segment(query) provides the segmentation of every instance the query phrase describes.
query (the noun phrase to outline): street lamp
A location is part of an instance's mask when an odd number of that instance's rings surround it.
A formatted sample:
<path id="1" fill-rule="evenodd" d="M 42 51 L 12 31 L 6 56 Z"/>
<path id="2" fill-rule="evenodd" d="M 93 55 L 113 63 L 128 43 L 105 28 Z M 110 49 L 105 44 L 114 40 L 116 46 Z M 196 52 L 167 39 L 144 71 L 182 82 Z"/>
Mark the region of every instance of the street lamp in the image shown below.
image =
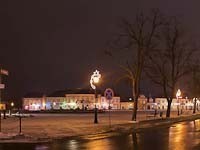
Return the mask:
<path id="1" fill-rule="evenodd" d="M 11 112 L 14 106 L 14 102 L 11 102 L 10 105 L 11 106 L 10 111 L 10 116 L 12 112 Z"/>
<path id="2" fill-rule="evenodd" d="M 178 105 L 177 104 L 178 113 L 178 117 L 180 115 L 179 110 L 179 104 L 180 106 L 179 99 L 180 95 L 181 97 L 181 92 L 179 88 L 176 94 L 177 101 Z"/>
<path id="3" fill-rule="evenodd" d="M 11 102 L 11 106 L 13 107 L 14 106 L 14 102 Z"/>
<path id="4" fill-rule="evenodd" d="M 95 72 L 93 72 L 92 76 L 91 74 L 90 84 L 93 90 L 94 88 L 95 92 L 95 102 L 94 117 L 94 123 L 98 123 L 97 113 L 97 109 L 96 105 L 97 101 L 97 89 L 96 91 L 97 87 L 97 83 L 98 84 L 101 77 L 101 75 L 97 69 Z"/>

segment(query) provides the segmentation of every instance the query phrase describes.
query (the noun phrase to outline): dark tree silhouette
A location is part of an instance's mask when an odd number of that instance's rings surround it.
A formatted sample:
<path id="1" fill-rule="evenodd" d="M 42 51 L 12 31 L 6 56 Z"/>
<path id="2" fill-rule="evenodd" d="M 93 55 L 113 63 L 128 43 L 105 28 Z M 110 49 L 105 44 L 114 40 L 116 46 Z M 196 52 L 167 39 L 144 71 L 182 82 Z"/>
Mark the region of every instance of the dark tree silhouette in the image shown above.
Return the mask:
<path id="1" fill-rule="evenodd" d="M 174 17 L 169 20 L 167 24 L 163 27 L 160 44 L 160 48 L 158 49 L 153 50 L 149 56 L 149 65 L 148 63 L 146 72 L 149 78 L 155 83 L 159 85 L 163 88 L 164 96 L 166 97 L 168 104 L 167 110 L 166 117 L 170 117 L 170 111 L 172 100 L 175 96 L 176 92 L 177 84 L 180 79 L 191 72 L 190 62 L 192 62 L 192 57 L 196 51 L 196 49 L 192 48 L 191 42 L 186 37 L 186 35 L 180 23 L 178 23 L 177 19 Z"/>
<path id="2" fill-rule="evenodd" d="M 122 69 L 123 74 L 120 79 L 122 79 L 126 78 L 129 82 L 131 84 L 133 97 L 134 101 L 134 107 L 133 111 L 132 120 L 136 121 L 137 113 L 138 98 L 140 93 L 140 86 L 141 78 L 145 63 L 147 57 L 151 50 L 152 49 L 154 49 L 156 45 L 156 41 L 158 40 L 159 36 L 159 29 L 163 25 L 162 16 L 159 10 L 158 10 L 153 9 L 149 15 L 145 15 L 142 13 L 136 15 L 135 19 L 131 22 L 125 19 L 122 20 L 121 29 L 114 40 L 111 42 L 109 51 L 105 52 L 109 55 L 113 55 L 116 51 L 129 54 L 126 56 L 121 55 L 120 61 L 121 60 L 125 58 L 125 59 L 124 63 L 120 62 L 120 66 Z"/>
<path id="3" fill-rule="evenodd" d="M 197 109 L 198 109 L 197 99 L 200 98 L 200 67 L 198 59 L 196 62 L 195 60 L 193 64 L 192 62 L 191 69 L 191 79 L 192 79 L 189 84 L 189 85 L 191 92 L 192 95 L 191 95 L 193 99 L 194 106 L 193 109 L 193 113 L 195 114 Z"/>

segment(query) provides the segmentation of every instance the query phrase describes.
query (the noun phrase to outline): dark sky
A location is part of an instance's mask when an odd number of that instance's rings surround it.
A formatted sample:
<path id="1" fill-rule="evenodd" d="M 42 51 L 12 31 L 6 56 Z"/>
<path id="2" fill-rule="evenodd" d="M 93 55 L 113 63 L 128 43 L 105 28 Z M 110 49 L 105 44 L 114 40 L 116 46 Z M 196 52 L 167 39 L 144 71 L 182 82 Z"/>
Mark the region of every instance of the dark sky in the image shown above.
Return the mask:
<path id="1" fill-rule="evenodd" d="M 117 68 L 112 58 L 106 57 L 103 52 L 104 51 L 106 42 L 112 38 L 113 33 L 117 32 L 116 27 L 121 17 L 126 17 L 130 18 L 135 16 L 136 12 L 142 10 L 147 12 L 152 8 L 158 8 L 163 12 L 169 15 L 175 15 L 181 17 L 185 24 L 198 36 L 200 24 L 200 0 L 170 0 L 166 1 L 160 0 L 76 0 L 13 0 L 7 1 L 5 0 L 0 2 L 0 16 L 1 20 L 0 27 L 0 65 L 9 70 L 10 74 L 6 81 L 6 89 L 8 97 L 12 99 L 21 97 L 26 93 L 32 91 L 51 92 L 58 89 L 84 87 L 89 86 L 89 78 L 91 74 L 96 68 L 100 70 L 106 82 L 105 85 L 113 85 L 109 81 L 115 76 Z M 155 93 L 144 84 L 142 91 L 147 92 Z"/>

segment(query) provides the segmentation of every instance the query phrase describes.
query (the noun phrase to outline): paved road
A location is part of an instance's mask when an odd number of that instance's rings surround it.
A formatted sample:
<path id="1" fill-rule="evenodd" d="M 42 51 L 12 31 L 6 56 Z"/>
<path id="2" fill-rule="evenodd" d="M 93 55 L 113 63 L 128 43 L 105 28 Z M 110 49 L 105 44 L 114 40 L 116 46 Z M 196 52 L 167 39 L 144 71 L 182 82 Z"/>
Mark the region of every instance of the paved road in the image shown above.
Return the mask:
<path id="1" fill-rule="evenodd" d="M 143 131 L 137 133 L 123 134 L 112 136 L 107 137 L 98 135 L 96 138 L 89 138 L 79 139 L 73 138 L 68 140 L 56 141 L 52 143 L 34 144 L 1 144 L 0 149 L 7 150 L 12 150 L 17 148 L 20 149 L 50 150 L 56 150 L 60 149 L 65 150 L 200 150 L 200 120 L 195 121 L 185 122 L 175 124 L 171 126 L 165 126 L 157 128 L 151 129 L 147 129 Z"/>

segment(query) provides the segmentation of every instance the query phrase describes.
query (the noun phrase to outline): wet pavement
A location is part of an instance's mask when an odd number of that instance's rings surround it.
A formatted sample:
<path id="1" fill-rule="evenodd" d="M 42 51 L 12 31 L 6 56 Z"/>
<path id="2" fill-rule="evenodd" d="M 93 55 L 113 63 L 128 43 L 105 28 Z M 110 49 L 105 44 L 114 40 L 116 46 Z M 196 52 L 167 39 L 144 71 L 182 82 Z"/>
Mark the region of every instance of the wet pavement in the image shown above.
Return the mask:
<path id="1" fill-rule="evenodd" d="M 115 135 L 111 136 L 104 135 L 82 136 L 80 140 L 76 138 L 68 140 L 56 141 L 52 143 L 34 144 L 0 144 L 0 149 L 3 150 L 23 149 L 34 150 L 130 150 L 138 150 L 136 149 L 143 150 L 182 150 L 200 150 L 200 120 L 195 120 L 197 121 L 192 121 L 179 123 L 169 126 L 156 127 L 156 128 L 143 129 L 142 131 L 136 133 Z"/>

